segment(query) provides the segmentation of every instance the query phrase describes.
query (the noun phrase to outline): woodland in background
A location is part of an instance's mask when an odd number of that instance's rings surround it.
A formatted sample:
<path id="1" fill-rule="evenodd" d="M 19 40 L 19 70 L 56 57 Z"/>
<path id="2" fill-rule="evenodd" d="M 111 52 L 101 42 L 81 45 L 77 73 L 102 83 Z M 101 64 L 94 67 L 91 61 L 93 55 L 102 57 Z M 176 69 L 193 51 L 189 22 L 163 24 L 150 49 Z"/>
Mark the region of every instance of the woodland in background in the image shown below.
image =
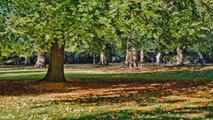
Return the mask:
<path id="1" fill-rule="evenodd" d="M 116 60 L 116 57 L 112 57 L 113 53 L 119 56 L 119 60 L 131 67 L 137 67 L 139 62 L 150 62 L 158 64 L 162 62 L 167 63 L 175 63 L 178 65 L 191 62 L 199 62 L 203 64 L 206 62 L 203 57 L 208 56 L 206 59 L 211 59 L 212 52 L 213 24 L 212 20 L 213 12 L 213 4 L 212 0 L 160 0 L 108 0 L 104 1 L 100 0 L 57 0 L 53 1 L 37 0 L 17 0 L 1 0 L 0 3 L 0 54 L 1 58 L 10 57 L 12 53 L 20 56 L 24 56 L 27 60 L 31 55 L 36 55 L 38 59 L 35 66 L 36 67 L 44 66 L 45 61 L 44 57 L 44 53 L 48 53 L 49 59 L 48 73 L 43 80 L 46 81 L 66 81 L 64 74 L 64 63 L 70 59 L 75 59 L 74 61 L 81 62 L 81 53 L 84 52 L 93 58 L 93 64 L 97 61 L 94 59 L 98 56 L 100 57 L 98 62 L 101 64 L 106 64 L 110 61 Z M 77 53 L 79 58 L 73 57 L 64 57 L 65 51 Z M 88 62 L 91 61 L 87 58 Z"/>

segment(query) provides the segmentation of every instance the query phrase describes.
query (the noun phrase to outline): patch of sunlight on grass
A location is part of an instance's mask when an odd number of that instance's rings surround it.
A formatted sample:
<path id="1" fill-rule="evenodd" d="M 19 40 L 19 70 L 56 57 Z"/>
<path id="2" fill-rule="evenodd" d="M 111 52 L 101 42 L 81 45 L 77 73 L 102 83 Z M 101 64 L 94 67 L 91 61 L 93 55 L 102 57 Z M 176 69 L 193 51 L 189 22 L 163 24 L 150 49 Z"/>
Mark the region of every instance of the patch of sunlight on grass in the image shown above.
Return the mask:
<path id="1" fill-rule="evenodd" d="M 181 68 L 169 68 L 165 67 L 165 69 L 168 69 L 177 70 L 177 71 L 170 72 L 170 70 L 166 72 L 153 72 L 152 68 L 154 69 L 156 67 L 150 67 L 135 69 L 129 70 L 131 69 L 119 69 L 115 67 L 111 66 L 107 67 L 95 66 L 87 65 L 83 65 L 83 67 L 80 67 L 76 65 L 71 65 L 71 66 L 65 67 L 65 75 L 68 80 L 71 79 L 71 80 L 78 79 L 78 80 L 85 79 L 105 80 L 112 79 L 133 79 L 142 80 L 140 79 L 149 80 L 153 79 L 162 80 L 200 80 L 205 79 L 203 80 L 209 79 L 213 79 L 213 72 L 212 70 L 204 71 L 178 71 Z M 18 80 L 22 78 L 26 80 L 28 76 L 30 78 L 28 79 L 35 78 L 39 78 L 45 74 L 47 69 L 37 69 L 26 67 L 15 67 L 14 69 L 12 68 L 0 68 L 0 80 L 2 80 L 7 79 L 8 81 L 7 77 L 14 80 L 17 75 Z M 140 69 L 141 70 L 143 71 L 143 69 L 148 69 L 152 71 L 151 73 L 141 73 Z M 164 69 L 164 67 L 159 67 L 159 69 Z M 127 71 L 136 71 L 134 72 L 129 72 Z M 185 69 L 188 67 L 182 67 Z M 34 77 L 36 76 L 41 76 L 39 77 Z M 92 67 L 91 68 L 91 69 L 88 68 Z M 115 71 L 112 70 L 115 69 Z"/>
<path id="2" fill-rule="evenodd" d="M 35 97 L 23 96 L 17 97 L 13 97 L 5 96 L 4 98 L 0 98 L 2 102 L 6 99 L 5 104 L 1 104 L 0 119 L 6 119 L 4 120 L 15 119 L 19 120 L 36 119 L 82 119 L 80 120 L 89 119 L 141 119 L 139 118 L 148 119 L 192 119 L 190 118 L 197 119 L 201 119 L 206 117 L 210 118 L 207 116 L 212 114 L 208 111 L 211 111 L 212 107 L 208 109 L 208 106 L 201 106 L 203 105 L 192 103 L 194 107 L 188 105 L 183 102 L 167 103 L 163 103 L 147 102 L 147 106 L 141 106 L 136 101 L 131 102 L 117 103 L 106 103 L 101 105 L 97 105 L 92 103 L 80 103 L 65 101 L 66 102 L 60 101 L 55 101 L 51 98 L 45 98 L 44 96 L 40 96 L 40 100 L 35 98 L 39 98 L 39 96 Z M 173 100 L 180 99 L 183 97 L 175 96 Z M 165 97 L 165 99 L 170 99 L 169 97 Z M 184 107 L 176 107 L 179 105 Z M 4 106 L 8 106 L 5 109 Z M 207 107 L 203 109 L 202 107 Z M 187 98 L 182 98 L 185 99 Z M 18 98 L 18 103 L 17 101 Z"/>
<path id="3" fill-rule="evenodd" d="M 33 72 L 29 73 L 9 73 L 1 75 L 0 77 L 14 76 L 26 76 L 33 75 L 31 76 L 35 75 L 38 75 L 45 74 L 45 72 Z"/>
<path id="4" fill-rule="evenodd" d="M 25 69 L 21 70 L 8 70 L 0 71 L 0 74 L 11 73 L 18 73 L 31 72 L 46 72 L 46 70 L 44 69 L 34 69 L 28 70 Z"/>
<path id="5" fill-rule="evenodd" d="M 28 80 L 37 79 L 41 79 L 43 76 L 44 78 L 44 76 L 46 72 L 25 72 L 27 73 L 23 72 L 25 73 L 8 73 L 0 74 L 0 80 Z"/>

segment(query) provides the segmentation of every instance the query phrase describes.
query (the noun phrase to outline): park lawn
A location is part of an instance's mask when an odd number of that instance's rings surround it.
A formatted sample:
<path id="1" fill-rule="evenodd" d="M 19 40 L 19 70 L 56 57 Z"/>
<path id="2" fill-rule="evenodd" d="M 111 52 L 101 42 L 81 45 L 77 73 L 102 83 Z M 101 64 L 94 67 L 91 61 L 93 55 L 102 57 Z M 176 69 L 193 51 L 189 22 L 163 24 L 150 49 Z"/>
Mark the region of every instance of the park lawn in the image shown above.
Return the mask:
<path id="1" fill-rule="evenodd" d="M 68 81 L 69 80 L 172 80 L 212 80 L 213 78 L 213 66 L 194 66 L 174 67 L 170 67 L 146 66 L 142 68 L 134 69 L 123 68 L 120 66 L 103 66 L 91 65 L 85 64 L 87 65 L 75 65 L 65 66 L 65 75 Z M 0 68 L 0 80 L 10 80 L 14 81 L 21 80 L 37 80 L 41 79 L 45 76 L 47 69 L 35 69 L 31 67 L 26 67 L 4 68 Z"/>
<path id="2" fill-rule="evenodd" d="M 58 83 L 36 82 L 31 80 L 41 79 L 45 75 L 46 69 L 20 68 L 3 70 L 5 69 L 0 69 L 0 119 L 5 120 L 17 119 L 18 120 L 25 120 L 34 119 L 40 120 L 59 119 L 64 120 L 68 119 L 72 120 L 77 119 L 87 120 L 96 119 L 104 119 L 108 120 L 115 119 L 158 119 L 166 120 L 164 119 L 193 119 L 197 120 L 208 119 L 213 119 L 213 84 L 212 80 L 213 76 L 213 72 L 211 69 L 201 68 L 172 68 L 172 70 L 167 70 L 167 68 L 159 68 L 161 71 L 152 71 L 150 67 L 138 69 L 120 69 L 120 67 L 95 67 L 90 68 L 81 67 L 74 66 L 65 68 L 66 78 L 70 81 L 65 83 Z M 184 69 L 185 71 L 181 73 L 180 69 Z"/>

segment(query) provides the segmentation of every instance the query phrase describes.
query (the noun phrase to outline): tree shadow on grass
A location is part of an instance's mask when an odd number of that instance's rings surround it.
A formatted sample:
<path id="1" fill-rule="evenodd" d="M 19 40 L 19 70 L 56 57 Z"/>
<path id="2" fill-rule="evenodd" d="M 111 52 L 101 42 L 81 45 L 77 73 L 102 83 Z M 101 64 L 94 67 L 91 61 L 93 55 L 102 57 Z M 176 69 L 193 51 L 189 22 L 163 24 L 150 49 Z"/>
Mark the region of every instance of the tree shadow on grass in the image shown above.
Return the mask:
<path id="1" fill-rule="evenodd" d="M 212 112 L 213 106 L 207 106 L 203 107 L 189 108 L 178 109 L 180 110 L 164 111 L 160 110 L 156 111 L 146 112 L 135 110 L 126 110 L 116 111 L 106 112 L 94 114 L 84 116 L 77 118 L 76 119 L 71 117 L 59 119 L 60 120 L 113 120 L 111 119 L 118 120 L 133 120 L 131 119 L 138 120 L 160 120 L 158 119 L 167 120 L 194 120 L 209 119 L 213 117 L 213 113 Z M 195 117 L 191 116 L 189 116 L 193 114 L 203 114 L 205 115 Z M 189 109 L 192 110 L 192 109 L 195 111 L 188 111 Z"/>
<path id="2" fill-rule="evenodd" d="M 95 95 L 97 91 L 97 93 L 101 92 L 100 95 L 118 95 L 120 99 L 121 98 L 123 97 L 125 98 L 130 97 L 135 94 L 145 96 L 167 96 L 172 94 L 175 92 L 180 92 L 187 95 L 199 91 L 207 90 L 212 88 L 212 83 L 211 81 L 207 81 L 175 80 L 146 80 L 126 79 L 98 80 L 92 80 L 88 79 L 90 80 L 73 80 L 68 82 L 60 83 L 39 82 L 31 81 L 0 81 L 0 95 L 9 95 L 7 96 L 14 95 L 12 96 L 17 95 L 17 96 L 22 95 L 33 95 L 53 93 L 77 93 L 81 91 L 83 91 L 86 93 L 81 96 L 90 95 Z"/>
<path id="3" fill-rule="evenodd" d="M 209 80 L 205 82 L 193 81 L 174 81 L 152 80 L 147 81 L 139 80 L 112 80 L 108 81 L 96 80 L 90 80 L 82 81 L 84 80 L 74 81 L 63 83 L 48 83 L 44 82 L 40 83 L 34 82 L 6 82 L 5 84 L 1 83 L 0 90 L 0 95 L 16 96 L 25 95 L 36 95 L 40 94 L 45 95 L 51 93 L 51 94 L 58 93 L 59 96 L 54 96 L 56 99 L 48 101 L 39 101 L 39 105 L 33 104 L 30 109 L 37 109 L 44 108 L 48 107 L 52 105 L 55 106 L 62 105 L 62 106 L 66 103 L 76 105 L 81 105 L 83 104 L 87 106 L 94 105 L 97 107 L 102 106 L 107 104 L 110 105 L 129 102 L 133 102 L 140 107 L 146 107 L 151 105 L 149 104 L 162 104 L 166 103 L 168 104 L 172 104 L 185 102 L 185 99 L 177 99 L 162 101 L 159 100 L 163 97 L 171 96 L 175 94 L 180 95 L 188 96 L 189 98 L 197 93 L 202 91 L 206 92 L 212 89 L 212 85 Z M 140 119 L 155 120 L 162 119 L 167 120 L 174 119 L 186 119 L 177 115 L 181 114 L 193 114 L 200 113 L 204 111 L 210 112 L 206 115 L 207 119 L 212 117 L 212 106 L 204 106 L 206 107 L 186 108 L 180 109 L 176 109 L 164 111 L 160 108 L 154 110 L 150 112 L 145 112 L 132 109 L 132 110 L 129 109 L 121 111 L 111 111 L 107 110 L 97 113 L 93 113 L 82 116 L 78 119 L 84 120 L 97 119 L 104 119 L 108 120 L 115 119 Z M 70 120 L 74 119 L 74 117 L 67 117 L 66 119 Z M 204 98 L 207 96 L 201 96 Z"/>

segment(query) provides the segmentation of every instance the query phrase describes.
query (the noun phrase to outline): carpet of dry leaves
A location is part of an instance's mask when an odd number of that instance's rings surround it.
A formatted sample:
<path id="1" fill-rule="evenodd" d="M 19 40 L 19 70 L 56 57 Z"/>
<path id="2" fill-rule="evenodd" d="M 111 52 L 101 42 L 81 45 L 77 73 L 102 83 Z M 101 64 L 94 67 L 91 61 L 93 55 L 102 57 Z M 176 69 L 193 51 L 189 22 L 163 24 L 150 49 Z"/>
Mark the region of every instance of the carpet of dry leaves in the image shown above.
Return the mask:
<path id="1" fill-rule="evenodd" d="M 70 80 L 69 82 L 61 83 L 36 82 L 34 81 L 0 81 L 0 119 L 6 120 L 17 119 L 44 119 L 42 120 L 56 119 L 128 119 L 193 119 L 191 118 L 209 120 L 213 118 L 213 81 L 197 81 L 183 80 L 185 81 L 177 80 L 165 81 L 161 80 L 157 81 L 156 80 L 152 81 L 129 80 L 117 81 L 116 80 L 106 81 L 96 80 L 98 81 L 84 80 Z"/>
<path id="2" fill-rule="evenodd" d="M 151 112 L 155 111 L 160 108 L 161 111 L 167 111 L 180 110 L 186 107 L 191 108 L 196 108 L 209 107 L 210 111 L 206 110 L 205 113 L 200 113 L 198 108 L 188 115 L 190 116 L 183 116 L 187 118 L 193 117 L 197 117 L 201 118 L 210 115 L 212 116 L 213 96 L 213 82 L 193 82 L 187 81 L 165 82 L 151 82 L 146 83 L 138 81 L 123 81 L 118 83 L 115 81 L 96 81 L 98 82 L 90 81 L 72 81 L 64 83 L 48 83 L 44 82 L 40 83 L 26 81 L 28 82 L 0 82 L 0 111 L 5 112 L 13 111 L 15 109 L 21 111 L 29 109 L 30 105 L 37 103 L 45 107 L 45 102 L 49 102 L 48 106 L 54 103 L 60 104 L 61 103 L 84 104 L 91 107 L 89 111 L 91 112 L 99 106 L 104 106 L 111 111 L 131 110 L 147 112 Z M 81 113 L 81 110 L 67 106 L 60 108 L 66 112 Z M 71 116 L 71 118 L 81 118 L 77 115 L 75 116 Z M 12 116 L 6 116 L 4 117 L 8 119 L 12 117 Z M 13 116 L 15 119 L 18 116 Z M 66 116 L 62 115 L 62 118 Z"/>

